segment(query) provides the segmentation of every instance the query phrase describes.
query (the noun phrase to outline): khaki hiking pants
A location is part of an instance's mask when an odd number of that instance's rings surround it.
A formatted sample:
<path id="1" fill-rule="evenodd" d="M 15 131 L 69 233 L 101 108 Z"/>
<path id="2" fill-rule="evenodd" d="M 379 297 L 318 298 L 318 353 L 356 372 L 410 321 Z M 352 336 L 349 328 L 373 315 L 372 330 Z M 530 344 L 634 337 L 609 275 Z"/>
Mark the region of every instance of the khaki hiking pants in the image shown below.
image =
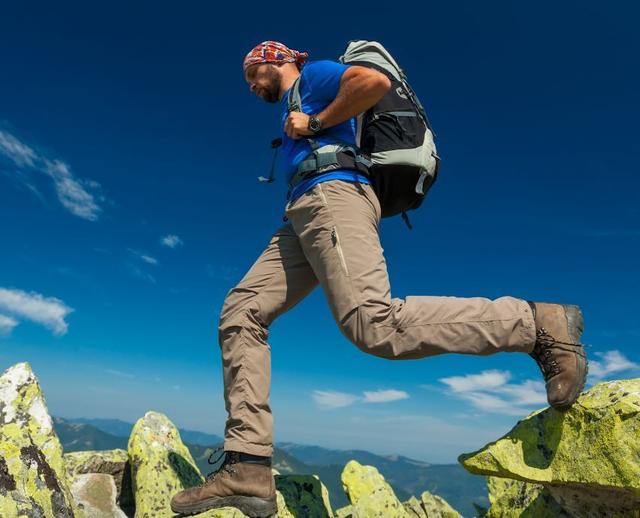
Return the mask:
<path id="1" fill-rule="evenodd" d="M 219 344 L 222 351 L 225 405 L 228 415 L 225 431 L 224 449 L 266 456 L 272 455 L 273 418 L 269 404 L 270 386 L 270 347 L 267 343 L 269 325 L 280 315 L 290 309 L 320 284 L 339 328 L 349 341 L 366 353 L 393 360 L 415 359 L 446 353 L 485 355 L 501 352 L 531 352 L 535 341 L 535 328 L 531 308 L 525 301 L 509 296 L 496 299 L 423 296 L 410 296 L 405 299 L 392 298 L 385 260 L 379 238 L 380 205 L 371 185 L 333 180 L 316 185 L 287 207 L 285 212 L 289 222 L 276 231 L 265 250 L 236 287 L 230 290 L 222 308 L 219 325 Z"/>

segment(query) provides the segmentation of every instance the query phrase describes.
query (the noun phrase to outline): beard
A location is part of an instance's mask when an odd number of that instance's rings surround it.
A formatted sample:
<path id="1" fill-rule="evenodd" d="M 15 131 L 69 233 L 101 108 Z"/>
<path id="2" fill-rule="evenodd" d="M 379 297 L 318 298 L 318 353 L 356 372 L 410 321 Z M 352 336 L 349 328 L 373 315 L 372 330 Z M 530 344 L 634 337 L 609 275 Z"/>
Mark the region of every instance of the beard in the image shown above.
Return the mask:
<path id="1" fill-rule="evenodd" d="M 264 94 L 262 98 L 269 103 L 276 103 L 279 101 L 281 85 L 281 77 L 276 66 L 270 66 L 267 73 L 267 78 L 269 82 L 267 87 L 264 88 Z"/>

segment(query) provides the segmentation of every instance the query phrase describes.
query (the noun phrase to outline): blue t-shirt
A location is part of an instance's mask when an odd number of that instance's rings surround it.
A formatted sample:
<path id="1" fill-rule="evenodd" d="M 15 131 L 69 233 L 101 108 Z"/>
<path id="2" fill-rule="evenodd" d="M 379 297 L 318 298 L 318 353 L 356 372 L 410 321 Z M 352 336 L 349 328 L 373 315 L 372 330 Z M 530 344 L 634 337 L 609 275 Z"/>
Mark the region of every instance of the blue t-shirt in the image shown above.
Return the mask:
<path id="1" fill-rule="evenodd" d="M 340 86 L 341 76 L 349 66 L 328 60 L 308 61 L 302 69 L 300 83 L 301 111 L 308 115 L 321 113 L 336 97 Z M 284 124 L 287 118 L 288 97 L 291 90 L 289 89 L 284 94 L 281 100 L 283 137 L 278 169 L 284 176 L 288 185 L 300 162 L 309 156 L 312 150 L 306 138 L 294 139 L 289 138 L 284 131 Z M 292 202 L 315 185 L 330 180 L 339 179 L 353 182 L 370 183 L 367 177 L 358 171 L 343 169 L 336 169 L 301 182 L 288 193 L 287 199 Z M 335 143 L 336 139 L 355 145 L 356 118 L 351 118 L 344 122 L 326 129 L 321 135 L 313 138 L 320 145 Z"/>

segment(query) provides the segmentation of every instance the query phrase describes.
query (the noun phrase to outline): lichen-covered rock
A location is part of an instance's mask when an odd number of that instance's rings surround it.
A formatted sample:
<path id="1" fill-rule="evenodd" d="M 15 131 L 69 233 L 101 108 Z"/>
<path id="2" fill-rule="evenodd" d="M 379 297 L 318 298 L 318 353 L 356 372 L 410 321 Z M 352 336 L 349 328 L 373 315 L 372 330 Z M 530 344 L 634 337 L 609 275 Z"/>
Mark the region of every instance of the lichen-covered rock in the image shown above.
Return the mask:
<path id="1" fill-rule="evenodd" d="M 73 500 L 67 481 L 60 442 L 53 429 L 52 424 L 40 386 L 28 363 L 19 363 L 5 371 L 0 378 L 0 516 L 9 518 L 19 516 L 61 518 L 79 517 L 83 515 Z"/>
<path id="2" fill-rule="evenodd" d="M 135 510 L 135 504 L 131 482 L 131 473 L 127 451 L 119 449 L 112 450 L 72 452 L 63 454 L 68 478 L 71 481 L 76 475 L 96 473 L 111 475 L 115 482 L 117 494 L 116 501 L 119 507 L 128 515 L 133 515 Z"/>
<path id="3" fill-rule="evenodd" d="M 352 505 L 348 505 L 338 509 L 334 512 L 334 517 L 337 518 L 352 518 L 353 510 Z"/>
<path id="4" fill-rule="evenodd" d="M 132 481 L 136 507 L 135 518 L 172 518 L 176 515 L 170 509 L 170 500 L 174 494 L 184 489 L 200 484 L 203 480 L 188 449 L 181 440 L 177 429 L 165 415 L 154 412 L 147 412 L 144 417 L 138 420 L 134 426 L 128 444 L 128 452 L 131 465 Z M 229 507 L 208 511 L 195 516 L 205 518 L 241 518 L 245 514 L 234 508 Z"/>
<path id="5" fill-rule="evenodd" d="M 569 411 L 562 413 L 549 408 L 535 412 L 520 422 L 505 436 L 476 452 L 459 456 L 459 460 L 465 468 L 473 473 L 515 479 L 544 485 L 567 510 L 579 516 L 612 516 L 619 512 L 633 517 L 640 508 L 640 379 L 600 383 L 582 395 Z"/>
<path id="6" fill-rule="evenodd" d="M 116 502 L 117 491 L 114 478 L 110 475 L 98 473 L 90 473 L 76 475 L 71 485 L 71 491 L 76 501 L 83 507 L 84 513 L 86 518 L 127 518 L 127 516 L 118 506 Z"/>
<path id="7" fill-rule="evenodd" d="M 595 488 L 564 485 L 559 486 L 547 485 L 548 491 L 563 509 L 573 518 L 640 518 L 640 506 L 631 494 L 628 498 L 622 498 L 619 489 L 611 490 L 600 487 Z"/>
<path id="8" fill-rule="evenodd" d="M 403 503 L 404 508 L 408 515 L 412 518 L 416 518 L 417 517 L 422 518 L 426 515 L 420 504 L 420 501 L 413 495 L 411 498 Z"/>
<path id="9" fill-rule="evenodd" d="M 524 482 L 517 480 L 494 477 L 488 477 L 487 482 L 489 497 L 491 506 L 484 515 L 485 518 L 503 518 L 507 516 L 519 517 L 519 516 L 535 518 L 560 518 L 569 516 L 555 500 L 543 485 Z"/>
<path id="10" fill-rule="evenodd" d="M 281 510 L 279 505 L 278 517 L 282 518 L 303 516 L 317 518 L 329 518 L 333 516 L 330 505 L 328 492 L 325 486 L 316 475 L 277 475 L 275 478 L 277 491 L 281 493 L 285 508 Z"/>
<path id="11" fill-rule="evenodd" d="M 409 518 L 409 514 L 405 510 L 403 505 L 398 499 L 392 489 L 375 467 L 362 465 L 352 459 L 345 466 L 341 475 L 342 484 L 353 509 L 352 518 Z"/>
<path id="12" fill-rule="evenodd" d="M 419 517 L 420 518 L 461 518 L 463 517 L 442 498 L 437 495 L 433 495 L 428 491 L 424 491 L 421 495 L 419 499 L 414 496 L 407 501 L 402 503 L 405 509 L 411 518 Z"/>

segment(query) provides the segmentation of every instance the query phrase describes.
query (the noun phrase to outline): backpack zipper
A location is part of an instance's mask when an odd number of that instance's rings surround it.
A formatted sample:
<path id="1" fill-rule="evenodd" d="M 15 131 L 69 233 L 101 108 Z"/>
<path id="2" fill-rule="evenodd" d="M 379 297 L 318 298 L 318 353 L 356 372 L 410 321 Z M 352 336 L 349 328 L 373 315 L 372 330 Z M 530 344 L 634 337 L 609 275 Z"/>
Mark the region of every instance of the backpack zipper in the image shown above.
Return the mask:
<path id="1" fill-rule="evenodd" d="M 406 116 L 407 117 L 418 117 L 418 114 L 412 111 L 389 111 L 385 112 L 380 112 L 374 113 L 371 119 L 373 121 L 378 120 L 385 117 L 385 116 L 390 117 Z"/>

